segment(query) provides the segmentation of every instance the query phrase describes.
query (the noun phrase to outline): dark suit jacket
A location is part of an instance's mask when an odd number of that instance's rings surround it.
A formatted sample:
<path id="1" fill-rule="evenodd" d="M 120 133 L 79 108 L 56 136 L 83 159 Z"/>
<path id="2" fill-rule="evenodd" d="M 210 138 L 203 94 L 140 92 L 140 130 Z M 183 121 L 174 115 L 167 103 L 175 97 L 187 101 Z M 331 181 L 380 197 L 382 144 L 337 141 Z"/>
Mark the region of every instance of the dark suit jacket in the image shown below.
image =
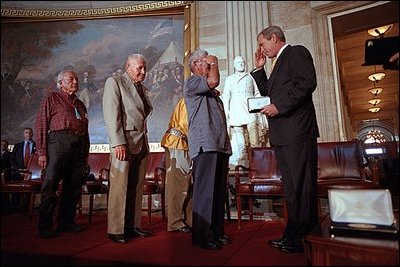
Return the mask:
<path id="1" fill-rule="evenodd" d="M 316 88 L 316 75 L 312 57 L 308 50 L 302 46 L 289 46 L 282 51 L 268 80 L 264 69 L 251 72 L 258 86 L 260 93 L 271 98 L 271 103 L 275 105 L 279 111 L 279 115 L 272 117 L 268 117 L 270 140 L 272 145 L 280 146 L 285 145 L 302 142 L 319 137 L 319 133 L 314 105 L 312 99 L 312 94 Z"/>
<path id="2" fill-rule="evenodd" d="M 25 142 L 23 141 L 14 145 L 14 147 L 12 151 L 11 162 L 11 168 L 16 169 L 23 169 L 25 168 L 24 163 L 24 148 Z M 33 145 L 31 153 L 32 154 L 36 152 L 36 143 L 35 141 L 31 141 L 33 142 Z"/>
<path id="3" fill-rule="evenodd" d="M 1 156 L 1 171 L 2 171 L 6 169 L 11 167 L 11 152 L 9 151 L 5 151 Z"/>

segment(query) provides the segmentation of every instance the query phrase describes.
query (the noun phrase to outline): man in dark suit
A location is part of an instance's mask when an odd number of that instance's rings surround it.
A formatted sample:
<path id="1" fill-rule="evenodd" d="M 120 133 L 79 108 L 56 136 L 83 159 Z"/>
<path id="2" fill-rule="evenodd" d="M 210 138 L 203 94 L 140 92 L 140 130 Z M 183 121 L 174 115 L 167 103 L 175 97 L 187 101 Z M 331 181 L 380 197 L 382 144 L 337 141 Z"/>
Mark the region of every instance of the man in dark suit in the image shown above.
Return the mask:
<path id="1" fill-rule="evenodd" d="M 259 33 L 257 40 L 259 46 L 255 54 L 255 61 L 256 69 L 251 73 L 255 80 L 262 95 L 270 96 L 271 102 L 260 111 L 268 117 L 271 144 L 274 148 L 279 167 L 282 173 L 282 179 L 284 187 L 285 200 L 288 212 L 288 220 L 281 239 L 277 240 L 269 240 L 269 244 L 280 249 L 285 252 L 292 253 L 304 252 L 302 239 L 318 221 L 317 202 L 317 162 L 318 158 L 317 145 L 317 140 L 319 133 L 314 105 L 312 99 L 312 94 L 316 88 L 316 74 L 311 53 L 303 46 L 288 46 L 282 29 L 276 26 L 270 26 Z M 269 79 L 266 74 L 264 68 L 266 57 L 275 59 L 275 63 Z"/>
<path id="2" fill-rule="evenodd" d="M 4 178 L 9 177 L 8 173 L 9 174 L 11 170 L 11 165 L 10 161 L 11 157 L 11 153 L 9 150 L 9 142 L 6 140 L 1 140 L 1 173 L 5 172 Z M 10 201 L 9 196 L 8 194 L 2 194 L 1 199 L 1 211 L 3 215 L 3 211 L 8 210 L 10 205 Z"/>
<path id="3" fill-rule="evenodd" d="M 6 140 L 1 140 L 1 172 L 4 172 L 2 171 L 11 167 L 11 153 L 8 148 L 9 144 L 10 143 Z"/>
<path id="4" fill-rule="evenodd" d="M 24 175 L 17 171 L 19 170 L 23 170 L 27 169 L 27 165 L 31 154 L 36 153 L 36 143 L 33 139 L 33 132 L 32 128 L 25 128 L 23 131 L 24 139 L 25 140 L 15 144 L 12 151 L 11 158 L 10 162 L 11 162 L 12 173 L 11 177 L 12 181 L 20 181 L 24 179 Z M 20 196 L 17 194 L 12 194 L 12 205 L 17 211 L 19 208 Z"/>
<path id="5" fill-rule="evenodd" d="M 30 155 L 36 152 L 36 143 L 33 139 L 33 130 L 30 128 L 25 128 L 23 131 L 24 137 L 24 141 L 15 144 L 12 151 L 11 162 L 11 167 L 14 169 L 26 169 L 27 167 L 27 160 L 29 160 Z M 18 178 L 16 175 L 15 178 L 17 181 L 23 177 Z M 26 152 L 27 145 L 29 147 L 29 151 Z"/>

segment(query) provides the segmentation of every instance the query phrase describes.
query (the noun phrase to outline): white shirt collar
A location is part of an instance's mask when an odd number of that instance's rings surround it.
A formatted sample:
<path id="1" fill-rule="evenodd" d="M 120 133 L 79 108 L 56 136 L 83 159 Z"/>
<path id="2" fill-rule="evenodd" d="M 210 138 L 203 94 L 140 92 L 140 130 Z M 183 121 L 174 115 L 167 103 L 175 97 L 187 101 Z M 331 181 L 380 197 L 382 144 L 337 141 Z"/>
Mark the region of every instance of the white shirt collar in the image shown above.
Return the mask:
<path id="1" fill-rule="evenodd" d="M 289 44 L 284 44 L 286 45 L 282 46 L 277 55 L 275 60 L 277 60 L 279 56 L 280 56 L 283 51 Z"/>

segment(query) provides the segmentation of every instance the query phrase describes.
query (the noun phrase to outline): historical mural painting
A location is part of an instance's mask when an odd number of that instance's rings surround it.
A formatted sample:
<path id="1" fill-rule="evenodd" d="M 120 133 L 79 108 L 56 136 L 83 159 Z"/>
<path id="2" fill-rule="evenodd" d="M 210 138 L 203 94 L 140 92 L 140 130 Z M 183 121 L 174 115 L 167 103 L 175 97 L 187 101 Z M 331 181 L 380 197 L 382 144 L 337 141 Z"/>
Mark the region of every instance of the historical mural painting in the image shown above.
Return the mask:
<path id="1" fill-rule="evenodd" d="M 20 23 L 3 23 L 1 27 L 1 136 L 12 144 L 20 141 L 23 128 L 28 127 L 34 128 L 37 109 L 44 95 L 53 90 L 57 90 L 55 79 L 58 72 L 64 69 L 71 69 L 78 73 L 80 88 L 78 95 L 88 108 L 89 122 L 89 131 L 92 145 L 108 143 L 103 117 L 102 106 L 103 87 L 105 81 L 109 76 L 122 74 L 127 56 L 133 53 L 142 53 L 148 61 L 145 84 L 153 104 L 154 110 L 148 122 L 150 142 L 159 142 L 168 125 L 169 119 L 175 104 L 182 95 L 183 79 L 183 16 L 179 15 L 163 16 L 63 21 Z"/>

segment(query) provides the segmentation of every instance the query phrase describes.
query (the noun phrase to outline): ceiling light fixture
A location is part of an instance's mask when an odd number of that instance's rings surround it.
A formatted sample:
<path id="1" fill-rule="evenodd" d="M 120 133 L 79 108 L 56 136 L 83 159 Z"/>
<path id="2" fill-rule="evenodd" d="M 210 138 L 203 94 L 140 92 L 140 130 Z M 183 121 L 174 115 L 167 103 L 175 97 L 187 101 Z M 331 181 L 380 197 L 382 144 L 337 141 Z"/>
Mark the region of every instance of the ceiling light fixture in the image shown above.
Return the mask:
<path id="1" fill-rule="evenodd" d="M 375 82 L 381 81 L 386 75 L 384 72 L 376 72 L 374 73 L 369 75 L 368 78 L 370 81 Z"/>
<path id="2" fill-rule="evenodd" d="M 375 105 L 374 106 L 379 104 L 382 100 L 383 99 L 378 98 L 374 98 L 369 100 L 368 99 L 368 103 L 370 103 L 371 105 Z"/>
<path id="3" fill-rule="evenodd" d="M 382 37 L 387 33 L 393 28 L 393 24 L 388 24 L 390 25 L 386 25 L 371 29 L 367 30 L 368 34 L 374 37 Z"/>
<path id="4" fill-rule="evenodd" d="M 383 88 L 381 87 L 373 87 L 375 88 L 371 88 L 367 91 L 370 93 L 375 96 L 376 96 L 382 92 L 383 90 Z"/>
<path id="5" fill-rule="evenodd" d="M 371 107 L 373 108 L 369 108 L 368 110 L 373 113 L 376 113 L 380 111 L 380 107 Z"/>
<path id="6" fill-rule="evenodd" d="M 383 135 L 381 131 L 373 129 L 375 130 L 369 130 L 366 136 L 365 144 L 380 144 L 386 142 L 387 140 L 384 135 Z"/>

